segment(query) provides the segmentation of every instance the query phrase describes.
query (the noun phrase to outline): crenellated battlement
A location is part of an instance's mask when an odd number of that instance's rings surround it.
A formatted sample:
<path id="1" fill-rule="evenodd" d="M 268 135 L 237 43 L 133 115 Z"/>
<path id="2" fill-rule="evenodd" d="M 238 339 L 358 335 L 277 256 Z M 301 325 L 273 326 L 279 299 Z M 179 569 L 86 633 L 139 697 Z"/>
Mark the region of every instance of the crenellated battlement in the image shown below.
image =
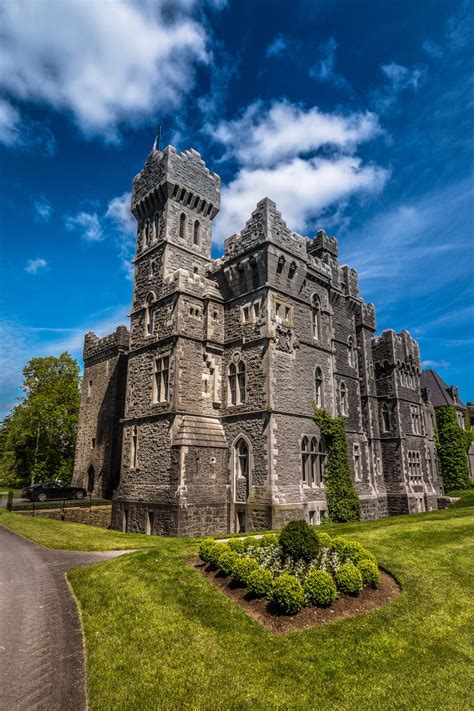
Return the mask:
<path id="1" fill-rule="evenodd" d="M 121 351 L 128 351 L 130 339 L 130 333 L 127 327 L 122 325 L 117 327 L 116 331 L 103 337 L 98 337 L 94 332 L 88 332 L 85 336 L 84 342 L 83 357 L 87 367 L 87 361 L 107 355 L 111 357 Z"/>

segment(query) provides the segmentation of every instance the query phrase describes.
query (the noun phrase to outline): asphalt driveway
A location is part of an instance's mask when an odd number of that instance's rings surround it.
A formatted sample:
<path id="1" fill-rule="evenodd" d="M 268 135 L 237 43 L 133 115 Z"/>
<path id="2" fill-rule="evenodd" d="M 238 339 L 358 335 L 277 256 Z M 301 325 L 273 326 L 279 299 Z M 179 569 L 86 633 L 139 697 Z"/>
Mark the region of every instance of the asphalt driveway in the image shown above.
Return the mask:
<path id="1" fill-rule="evenodd" d="M 62 551 L 47 549 L 26 540 L 0 526 L 0 708 L 10 711 L 80 711 L 86 710 L 85 666 L 82 635 L 77 608 L 64 575 L 69 569 L 119 556 L 127 551 L 116 551 L 93 553 Z"/>

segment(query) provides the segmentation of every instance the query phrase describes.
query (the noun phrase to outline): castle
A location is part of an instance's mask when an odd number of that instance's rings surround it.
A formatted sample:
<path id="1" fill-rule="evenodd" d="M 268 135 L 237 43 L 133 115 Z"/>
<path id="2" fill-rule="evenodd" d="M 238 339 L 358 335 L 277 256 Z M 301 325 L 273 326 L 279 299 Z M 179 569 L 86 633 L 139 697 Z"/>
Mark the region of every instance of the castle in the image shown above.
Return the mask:
<path id="1" fill-rule="evenodd" d="M 103 338 L 87 333 L 84 348 L 84 378 L 73 482 L 98 495 L 113 497 L 112 527 L 119 530 L 168 535 L 198 535 L 278 528 L 291 518 L 305 518 L 310 524 L 319 525 L 327 509 L 324 480 L 326 445 L 312 416 L 314 403 L 345 419 L 351 467 L 364 519 L 435 509 L 442 492 L 435 450 L 433 408 L 421 398 L 419 345 L 407 332 L 385 331 L 376 338 L 375 308 L 360 297 L 357 271 L 338 262 L 338 242 L 321 230 L 311 239 L 290 231 L 271 199 L 261 199 L 242 231 L 227 238 L 221 259 L 211 260 L 212 222 L 220 208 L 220 179 L 192 148 L 179 153 L 170 146 L 150 153 L 142 171 L 134 178 L 131 209 L 138 223 L 131 325 Z"/>

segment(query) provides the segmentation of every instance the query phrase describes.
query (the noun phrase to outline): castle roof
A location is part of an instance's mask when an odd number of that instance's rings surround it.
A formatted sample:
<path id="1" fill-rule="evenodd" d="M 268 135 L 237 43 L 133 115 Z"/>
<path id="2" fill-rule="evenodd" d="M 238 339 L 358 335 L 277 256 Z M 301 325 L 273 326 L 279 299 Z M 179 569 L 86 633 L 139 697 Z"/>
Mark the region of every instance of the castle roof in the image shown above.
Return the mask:
<path id="1" fill-rule="evenodd" d="M 436 371 L 430 369 L 422 371 L 420 378 L 421 387 L 426 388 L 429 392 L 429 399 L 434 407 L 454 406 L 459 409 L 466 409 L 466 406 L 459 399 L 457 395 L 457 388 L 447 385 Z"/>
<path id="2" fill-rule="evenodd" d="M 202 447 L 225 448 L 227 447 L 224 431 L 219 418 L 184 415 L 175 438 L 174 437 L 173 446 L 189 446 Z"/>

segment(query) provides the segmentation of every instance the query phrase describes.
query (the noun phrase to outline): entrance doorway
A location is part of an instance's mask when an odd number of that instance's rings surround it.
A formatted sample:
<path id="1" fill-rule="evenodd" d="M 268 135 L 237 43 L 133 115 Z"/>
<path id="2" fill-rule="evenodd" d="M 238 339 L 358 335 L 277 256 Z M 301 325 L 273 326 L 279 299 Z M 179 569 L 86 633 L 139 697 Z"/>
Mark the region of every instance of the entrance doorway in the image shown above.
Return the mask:
<path id="1" fill-rule="evenodd" d="M 91 465 L 88 470 L 87 473 L 87 484 L 86 488 L 88 493 L 92 493 L 94 488 L 95 478 L 95 471 L 93 465 Z"/>
<path id="2" fill-rule="evenodd" d="M 245 512 L 243 511 L 237 511 L 236 514 L 236 532 L 238 533 L 242 533 L 246 531 L 246 527 Z"/>

